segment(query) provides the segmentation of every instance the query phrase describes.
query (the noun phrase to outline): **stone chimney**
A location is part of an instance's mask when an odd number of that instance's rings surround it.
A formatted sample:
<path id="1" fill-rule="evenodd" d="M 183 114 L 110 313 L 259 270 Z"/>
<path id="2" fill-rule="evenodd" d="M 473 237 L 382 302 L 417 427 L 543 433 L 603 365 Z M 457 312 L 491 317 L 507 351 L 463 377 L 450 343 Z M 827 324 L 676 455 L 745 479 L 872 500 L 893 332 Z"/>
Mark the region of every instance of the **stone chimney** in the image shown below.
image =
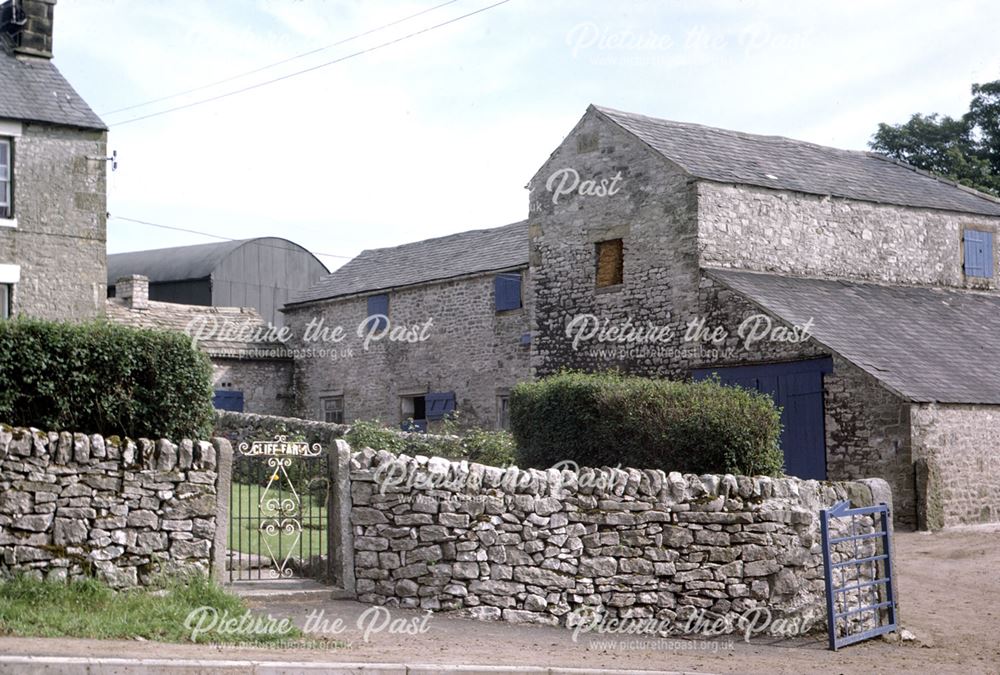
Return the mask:
<path id="1" fill-rule="evenodd" d="M 115 297 L 120 300 L 129 308 L 135 310 L 148 310 L 148 289 L 149 281 L 148 277 L 140 275 L 131 275 L 131 276 L 119 278 L 115 285 Z"/>
<path id="2" fill-rule="evenodd" d="M 53 54 L 53 17 L 56 0 L 8 0 L 0 5 L 0 34 L 16 53 L 47 58 L 51 58 Z"/>

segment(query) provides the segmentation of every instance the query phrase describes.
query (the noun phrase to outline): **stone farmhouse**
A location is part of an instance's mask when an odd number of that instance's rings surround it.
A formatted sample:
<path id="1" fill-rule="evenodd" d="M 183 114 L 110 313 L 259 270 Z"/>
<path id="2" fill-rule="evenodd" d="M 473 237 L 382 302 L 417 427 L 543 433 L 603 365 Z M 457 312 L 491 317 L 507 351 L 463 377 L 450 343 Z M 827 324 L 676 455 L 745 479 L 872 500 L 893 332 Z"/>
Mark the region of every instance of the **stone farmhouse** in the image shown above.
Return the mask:
<path id="1" fill-rule="evenodd" d="M 104 310 L 106 250 L 106 160 L 107 128 L 70 85 L 51 61 L 53 54 L 53 13 L 55 0 L 11 0 L 0 5 L 0 318 L 22 315 L 54 319 L 80 319 L 100 316 Z"/>
<path id="2" fill-rule="evenodd" d="M 713 377 L 768 393 L 783 407 L 785 468 L 799 477 L 844 480 L 877 475 L 891 483 L 897 524 L 927 527 L 1000 520 L 1000 357 L 993 345 L 1000 320 L 993 241 L 1000 219 L 1000 201 L 874 154 L 668 121 L 592 106 L 530 182 L 528 222 L 362 253 L 284 308 L 299 336 L 311 321 L 350 327 L 368 319 L 408 325 L 435 319 L 425 342 L 386 342 L 361 353 L 319 354 L 296 359 L 297 412 L 303 417 L 333 421 L 377 416 L 392 423 L 435 418 L 453 406 L 473 422 L 504 426 L 506 392 L 514 382 L 569 367 L 677 378 Z M 509 291 L 517 278 L 519 307 Z"/>

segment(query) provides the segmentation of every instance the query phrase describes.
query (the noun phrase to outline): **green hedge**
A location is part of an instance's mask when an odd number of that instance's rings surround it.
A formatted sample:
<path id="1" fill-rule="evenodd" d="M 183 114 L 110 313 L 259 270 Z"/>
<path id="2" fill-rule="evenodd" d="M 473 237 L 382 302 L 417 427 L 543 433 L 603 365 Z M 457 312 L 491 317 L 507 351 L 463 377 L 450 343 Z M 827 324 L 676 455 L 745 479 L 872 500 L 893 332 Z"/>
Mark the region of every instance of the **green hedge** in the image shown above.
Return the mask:
<path id="1" fill-rule="evenodd" d="M 770 397 L 738 388 L 724 387 L 714 380 L 692 383 L 609 374 L 562 373 L 533 382 L 520 383 L 513 389 L 510 401 L 511 428 L 518 446 L 518 465 L 544 468 L 569 459 L 583 466 L 620 466 L 697 473 L 728 473 L 750 475 L 781 475 L 784 458 L 779 447 L 780 414 Z"/>
<path id="2" fill-rule="evenodd" d="M 213 417 L 210 361 L 181 333 L 132 328 L 101 321 L 77 324 L 25 319 L 0 322 L 0 422 L 49 430 L 64 430 L 134 437 L 207 438 L 212 428 Z"/>

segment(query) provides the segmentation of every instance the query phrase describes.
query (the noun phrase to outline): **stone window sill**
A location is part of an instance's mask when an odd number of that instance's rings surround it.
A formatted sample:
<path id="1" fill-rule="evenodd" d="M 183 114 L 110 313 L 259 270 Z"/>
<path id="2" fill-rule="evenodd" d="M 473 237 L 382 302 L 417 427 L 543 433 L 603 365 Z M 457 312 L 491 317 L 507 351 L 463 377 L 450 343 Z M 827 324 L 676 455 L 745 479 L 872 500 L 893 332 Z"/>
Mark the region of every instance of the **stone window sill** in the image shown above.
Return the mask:
<path id="1" fill-rule="evenodd" d="M 18 224 L 16 218 L 0 218 L 0 227 L 5 227 L 9 228 L 16 229 Z"/>
<path id="2" fill-rule="evenodd" d="M 614 293 L 621 291 L 624 287 L 623 283 L 613 285 L 595 288 L 595 293 L 599 294 Z"/>

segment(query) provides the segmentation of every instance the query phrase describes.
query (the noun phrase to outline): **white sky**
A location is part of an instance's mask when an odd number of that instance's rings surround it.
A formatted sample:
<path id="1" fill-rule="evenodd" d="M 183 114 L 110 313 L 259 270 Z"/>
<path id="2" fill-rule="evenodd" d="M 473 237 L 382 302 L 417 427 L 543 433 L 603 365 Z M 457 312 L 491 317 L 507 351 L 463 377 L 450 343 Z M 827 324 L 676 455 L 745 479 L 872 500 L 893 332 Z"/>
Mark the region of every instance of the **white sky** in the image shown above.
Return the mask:
<path id="1" fill-rule="evenodd" d="M 118 151 L 119 169 L 109 177 L 110 214 L 239 238 L 270 235 L 286 237 L 317 252 L 352 256 L 362 250 L 524 219 L 527 212 L 526 182 L 592 103 L 655 116 L 758 133 L 777 134 L 845 148 L 863 149 L 879 122 L 904 122 L 914 112 L 964 113 L 971 83 L 1000 79 L 1000 51 L 995 48 L 1000 4 L 989 0 L 825 2 L 581 0 L 517 0 L 384 49 L 220 101 L 121 126 L 115 123 L 316 65 L 492 4 L 495 0 L 461 0 L 394 27 L 244 79 L 143 108 L 112 114 L 104 113 L 233 75 L 341 40 L 444 2 L 435 0 L 61 0 L 55 12 L 55 63 L 111 128 L 108 147 Z M 109 252 L 208 242 L 211 238 L 109 220 Z M 332 269 L 344 260 L 323 257 Z"/>

